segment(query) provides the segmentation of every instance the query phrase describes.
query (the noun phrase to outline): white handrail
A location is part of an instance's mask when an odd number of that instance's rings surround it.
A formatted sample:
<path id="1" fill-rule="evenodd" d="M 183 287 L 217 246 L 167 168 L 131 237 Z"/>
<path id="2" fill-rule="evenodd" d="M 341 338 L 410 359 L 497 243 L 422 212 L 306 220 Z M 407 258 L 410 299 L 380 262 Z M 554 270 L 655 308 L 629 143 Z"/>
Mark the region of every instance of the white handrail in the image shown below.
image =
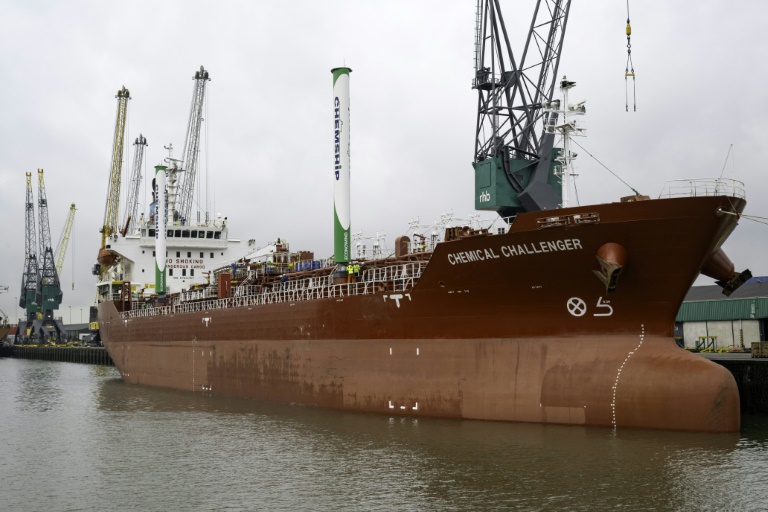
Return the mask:
<path id="1" fill-rule="evenodd" d="M 702 179 L 685 179 L 666 181 L 659 198 L 684 197 L 719 196 L 728 196 L 745 199 L 745 187 L 743 182 L 737 180 L 724 178 L 706 178 Z"/>
<path id="2" fill-rule="evenodd" d="M 413 288 L 426 267 L 427 261 L 396 263 L 383 267 L 371 267 L 360 281 L 338 284 L 333 284 L 333 276 L 311 277 L 274 284 L 271 288 L 263 288 L 257 285 L 246 285 L 239 288 L 240 294 L 236 296 L 222 299 L 212 298 L 205 300 L 206 296 L 215 292 L 213 287 L 184 293 L 184 300 L 168 306 L 140 308 L 120 313 L 122 319 L 129 319 L 181 313 L 190 313 L 237 307 L 246 307 L 287 302 L 292 302 L 406 291 Z"/>

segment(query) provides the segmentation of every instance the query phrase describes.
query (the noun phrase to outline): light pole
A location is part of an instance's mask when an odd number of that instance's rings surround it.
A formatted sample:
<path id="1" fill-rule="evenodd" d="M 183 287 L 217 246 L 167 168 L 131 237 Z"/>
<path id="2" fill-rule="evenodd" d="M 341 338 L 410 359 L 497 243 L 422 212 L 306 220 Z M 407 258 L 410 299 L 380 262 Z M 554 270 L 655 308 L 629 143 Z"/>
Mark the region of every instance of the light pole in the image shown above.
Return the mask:
<path id="1" fill-rule="evenodd" d="M 71 326 L 72 323 L 71 308 L 71 304 L 69 307 L 69 322 Z"/>
<path id="2" fill-rule="evenodd" d="M 80 322 L 82 325 L 83 319 L 82 321 L 83 308 L 80 308 Z"/>

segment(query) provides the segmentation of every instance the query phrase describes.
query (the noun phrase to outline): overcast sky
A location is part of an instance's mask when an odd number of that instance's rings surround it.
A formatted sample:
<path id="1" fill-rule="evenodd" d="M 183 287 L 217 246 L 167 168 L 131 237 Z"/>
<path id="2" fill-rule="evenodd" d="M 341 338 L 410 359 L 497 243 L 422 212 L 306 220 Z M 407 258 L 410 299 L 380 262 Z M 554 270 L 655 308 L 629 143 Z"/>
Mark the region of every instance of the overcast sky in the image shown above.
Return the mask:
<path id="1" fill-rule="evenodd" d="M 71 202 L 78 206 L 75 228 L 62 277 L 64 322 L 84 320 L 95 296 L 95 277 L 90 274 L 100 244 L 113 139 L 118 89 L 126 85 L 132 96 L 128 107 L 126 175 L 130 170 L 134 140 L 141 132 L 147 139 L 146 167 L 150 169 L 167 155 L 162 146 L 172 143 L 181 156 L 195 72 L 203 64 L 210 72 L 202 168 L 208 172 L 210 209 L 230 218 L 230 236 L 263 245 L 277 237 L 288 239 L 293 250 L 313 250 L 318 258 L 332 255 L 332 67 L 351 66 L 351 136 L 352 230 L 371 237 L 386 232 L 390 249 L 413 217 L 428 226 L 447 210 L 463 220 L 473 213 L 473 158 L 477 97 L 471 88 L 476 0 L 346 1 L 74 1 L 0 0 L 0 103 L 0 207 L 4 248 L 0 253 L 0 284 L 11 288 L 0 296 L 0 309 L 13 318 L 20 313 L 17 305 L 24 255 L 25 172 L 44 168 L 53 243 L 59 238 Z M 588 137 L 577 141 L 638 191 L 657 198 L 666 180 L 721 176 L 745 182 L 749 215 L 768 217 L 764 124 L 768 118 L 765 22 L 768 12 L 766 0 L 631 1 L 633 63 L 637 74 L 637 112 L 625 113 L 626 2 L 573 0 L 559 73 L 578 83 L 570 99 L 586 99 Z M 755 275 L 767 275 L 768 226 L 744 219 L 724 247 L 738 268 L 750 267 Z M 613 201 L 632 192 L 585 153 L 579 150 L 577 191 L 582 204 Z M 514 45 L 527 31 L 535 1 L 500 1 Z M 142 186 L 141 208 L 148 206 Z"/>

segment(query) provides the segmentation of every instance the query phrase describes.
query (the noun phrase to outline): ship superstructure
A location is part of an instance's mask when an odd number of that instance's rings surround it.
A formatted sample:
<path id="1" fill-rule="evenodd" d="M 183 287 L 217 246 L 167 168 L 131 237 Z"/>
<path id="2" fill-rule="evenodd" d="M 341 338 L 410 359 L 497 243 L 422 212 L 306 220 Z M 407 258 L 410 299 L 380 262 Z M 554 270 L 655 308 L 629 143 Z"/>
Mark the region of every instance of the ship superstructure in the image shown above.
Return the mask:
<path id="1" fill-rule="evenodd" d="M 177 294 L 208 282 L 212 270 L 244 256 L 253 246 L 230 237 L 226 218 L 219 214 L 214 218 L 207 211 L 202 215 L 193 211 L 200 134 L 205 93 L 205 83 L 210 80 L 209 72 L 202 67 L 194 75 L 195 84 L 185 143 L 185 160 L 173 159 L 172 143 L 165 147 L 168 151 L 167 222 L 166 241 L 167 294 Z M 117 94 L 118 104 L 104 224 L 101 230 L 102 240 L 97 263 L 92 270 L 97 277 L 97 303 L 118 299 L 129 293 L 134 301 L 155 295 L 155 244 L 156 236 L 155 207 L 157 200 L 155 193 L 146 213 L 137 216 L 139 192 L 143 174 L 142 164 L 148 142 L 142 134 L 136 140 L 131 178 L 123 223 L 118 223 L 119 202 L 121 190 L 120 182 L 128 101 L 132 97 L 124 86 Z M 98 329 L 98 323 L 92 323 L 92 329 Z"/>

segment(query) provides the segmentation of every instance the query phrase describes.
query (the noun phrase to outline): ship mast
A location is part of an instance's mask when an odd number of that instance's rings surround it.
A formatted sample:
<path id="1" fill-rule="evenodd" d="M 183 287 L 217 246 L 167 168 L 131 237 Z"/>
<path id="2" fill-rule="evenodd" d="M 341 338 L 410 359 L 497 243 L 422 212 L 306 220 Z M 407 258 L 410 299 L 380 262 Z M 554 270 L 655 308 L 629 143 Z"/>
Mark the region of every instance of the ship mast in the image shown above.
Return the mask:
<path id="1" fill-rule="evenodd" d="M 573 187 L 573 179 L 576 175 L 573 169 L 573 162 L 578 154 L 571 152 L 571 137 L 583 135 L 584 129 L 577 126 L 576 120 L 571 118 L 575 115 L 584 115 L 586 111 L 585 106 L 586 101 L 581 101 L 575 104 L 569 104 L 568 91 L 575 86 L 576 82 L 570 81 L 564 76 L 560 84 L 563 97 L 563 109 L 559 109 L 561 105 L 560 100 L 543 103 L 545 113 L 549 112 L 551 121 L 562 117 L 562 122 L 556 125 L 550 124 L 545 126 L 545 133 L 560 134 L 562 138 L 563 150 L 559 152 L 555 160 L 561 168 L 555 173 L 560 177 L 562 186 L 562 199 L 561 208 L 570 207 L 570 191 Z"/>

